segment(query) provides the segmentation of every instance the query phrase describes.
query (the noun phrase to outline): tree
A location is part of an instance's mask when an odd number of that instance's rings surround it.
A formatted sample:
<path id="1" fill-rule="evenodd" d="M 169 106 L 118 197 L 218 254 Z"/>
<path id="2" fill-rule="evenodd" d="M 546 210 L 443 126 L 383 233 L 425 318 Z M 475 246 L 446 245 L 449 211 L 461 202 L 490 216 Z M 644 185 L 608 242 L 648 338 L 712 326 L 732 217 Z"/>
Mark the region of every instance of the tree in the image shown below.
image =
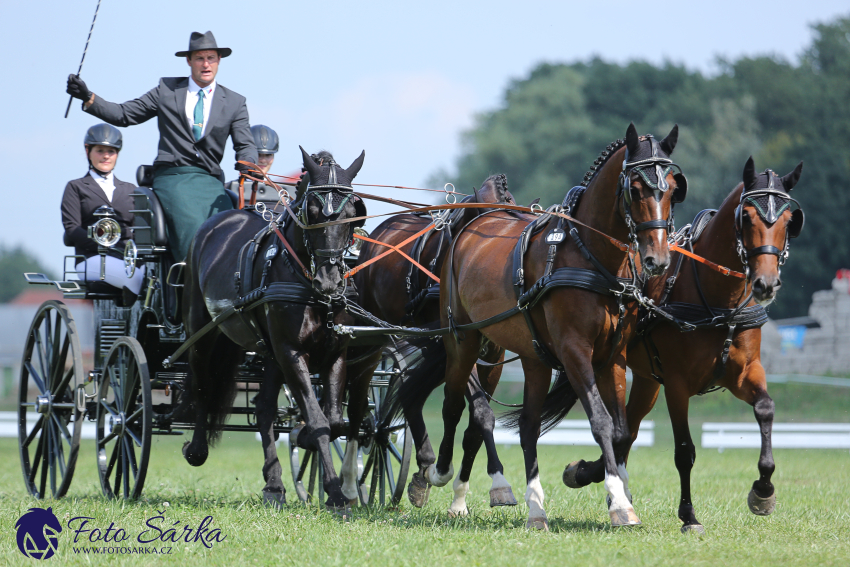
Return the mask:
<path id="1" fill-rule="evenodd" d="M 26 272 L 37 272 L 49 274 L 35 257 L 19 246 L 14 248 L 8 248 L 0 245 L 0 303 L 8 302 L 22 292 L 28 284 L 22 275 Z"/>

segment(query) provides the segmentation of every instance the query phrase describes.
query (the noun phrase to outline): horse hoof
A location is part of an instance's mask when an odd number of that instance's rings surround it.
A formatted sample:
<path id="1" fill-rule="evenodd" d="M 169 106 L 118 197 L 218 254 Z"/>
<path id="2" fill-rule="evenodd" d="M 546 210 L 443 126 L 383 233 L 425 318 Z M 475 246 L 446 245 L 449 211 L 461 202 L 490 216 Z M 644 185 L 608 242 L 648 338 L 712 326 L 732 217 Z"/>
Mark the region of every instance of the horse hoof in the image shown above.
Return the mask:
<path id="1" fill-rule="evenodd" d="M 610 494 L 609 494 L 607 495 L 606 496 L 606 507 L 609 508 L 611 507 L 612 501 Z M 628 499 L 630 504 L 633 503 L 633 498 L 631 494 L 632 493 L 627 492 L 626 495 Z"/>
<path id="2" fill-rule="evenodd" d="M 200 466 L 204 464 L 206 460 L 208 455 L 208 450 L 201 454 L 196 454 L 190 451 L 190 447 L 193 443 L 187 440 L 183 445 L 182 450 L 183 455 L 188 464 L 192 466 L 196 467 Z"/>
<path id="3" fill-rule="evenodd" d="M 641 524 L 641 522 L 632 508 L 627 509 L 613 510 L 609 510 L 609 514 L 612 527 L 636 526 Z"/>
<path id="4" fill-rule="evenodd" d="M 431 486 L 427 482 L 419 473 L 415 473 L 412 478 L 408 486 L 408 496 L 409 500 L 414 507 L 421 508 L 427 503 Z"/>
<path id="5" fill-rule="evenodd" d="M 277 510 L 281 510 L 282 506 L 286 504 L 285 494 L 276 492 L 263 491 L 263 504 L 267 506 Z"/>
<path id="6" fill-rule="evenodd" d="M 450 508 L 448 511 L 448 517 L 451 518 L 465 517 L 469 515 L 468 509 L 465 505 L 463 509 L 457 510 Z"/>
<path id="7" fill-rule="evenodd" d="M 575 461 L 569 464 L 565 469 L 562 476 L 563 483 L 568 487 L 575 489 L 584 488 L 575 480 L 580 466 L 585 462 L 582 460 L 580 461 Z"/>
<path id="8" fill-rule="evenodd" d="M 750 511 L 755 515 L 764 516 L 770 515 L 775 510 L 776 500 L 775 493 L 766 498 L 761 498 L 751 489 L 747 500 Z"/>
<path id="9" fill-rule="evenodd" d="M 510 487 L 498 487 L 490 490 L 490 507 L 507 506 L 516 506 L 518 503 Z"/>
<path id="10" fill-rule="evenodd" d="M 703 525 L 699 524 L 691 524 L 689 525 L 683 525 L 680 531 L 684 534 L 690 534 L 705 535 L 706 531 Z"/>
<path id="11" fill-rule="evenodd" d="M 549 531 L 549 526 L 547 517 L 545 515 L 541 517 L 537 516 L 529 518 L 526 524 L 527 529 L 539 530 L 547 532 Z"/>

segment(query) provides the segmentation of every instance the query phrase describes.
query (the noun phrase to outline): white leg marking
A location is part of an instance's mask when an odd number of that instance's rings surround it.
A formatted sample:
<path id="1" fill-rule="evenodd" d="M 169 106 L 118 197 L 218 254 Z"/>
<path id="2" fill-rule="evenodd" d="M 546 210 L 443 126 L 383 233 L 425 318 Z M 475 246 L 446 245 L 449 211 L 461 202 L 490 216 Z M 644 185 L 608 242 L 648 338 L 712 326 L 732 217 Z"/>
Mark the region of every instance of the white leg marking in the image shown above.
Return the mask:
<path id="1" fill-rule="evenodd" d="M 358 443 L 355 439 L 347 443 L 344 457 L 341 469 L 341 475 L 343 478 L 342 492 L 345 497 L 350 500 L 356 500 L 359 496 L 357 486 L 357 463 Z"/>
<path id="2" fill-rule="evenodd" d="M 512 488 L 508 482 L 505 478 L 502 473 L 498 472 L 491 475 L 492 483 L 491 489 L 506 488 Z"/>
<path id="3" fill-rule="evenodd" d="M 454 475 L 453 464 L 451 464 L 447 473 L 443 477 L 438 473 L 436 467 L 436 462 L 426 469 L 426 480 L 434 486 L 441 487 L 447 485 Z"/>
<path id="4" fill-rule="evenodd" d="M 544 497 L 544 493 L 538 476 L 534 476 L 528 483 L 525 499 L 529 508 L 529 518 L 547 518 L 543 507 Z"/>
<path id="5" fill-rule="evenodd" d="M 468 516 L 468 509 L 465 500 L 467 494 L 469 490 L 469 482 L 461 482 L 460 477 L 459 473 L 453 484 L 454 499 L 449 509 L 449 514 L 453 516 Z"/>
<path id="6" fill-rule="evenodd" d="M 625 464 L 618 464 L 618 472 L 620 477 L 623 481 L 624 492 L 629 501 L 633 501 L 632 495 L 628 487 L 628 483 L 629 477 Z"/>
<path id="7" fill-rule="evenodd" d="M 605 483 L 605 487 L 609 494 L 611 499 L 611 504 L 608 511 L 623 510 L 633 510 L 633 509 L 625 493 L 623 480 L 618 476 L 609 475 L 606 471 Z"/>

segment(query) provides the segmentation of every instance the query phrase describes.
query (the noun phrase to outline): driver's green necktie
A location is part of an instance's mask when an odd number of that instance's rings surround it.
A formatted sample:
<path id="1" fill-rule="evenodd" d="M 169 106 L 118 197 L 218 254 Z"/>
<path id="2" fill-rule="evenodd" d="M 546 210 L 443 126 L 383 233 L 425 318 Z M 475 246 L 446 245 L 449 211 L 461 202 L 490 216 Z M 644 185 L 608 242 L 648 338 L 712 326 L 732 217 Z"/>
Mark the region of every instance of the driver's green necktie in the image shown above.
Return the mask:
<path id="1" fill-rule="evenodd" d="M 204 113 L 204 90 L 199 88 L 198 95 L 198 101 L 194 109 L 193 122 L 193 132 L 195 140 L 197 141 L 201 138 L 203 129 Z"/>

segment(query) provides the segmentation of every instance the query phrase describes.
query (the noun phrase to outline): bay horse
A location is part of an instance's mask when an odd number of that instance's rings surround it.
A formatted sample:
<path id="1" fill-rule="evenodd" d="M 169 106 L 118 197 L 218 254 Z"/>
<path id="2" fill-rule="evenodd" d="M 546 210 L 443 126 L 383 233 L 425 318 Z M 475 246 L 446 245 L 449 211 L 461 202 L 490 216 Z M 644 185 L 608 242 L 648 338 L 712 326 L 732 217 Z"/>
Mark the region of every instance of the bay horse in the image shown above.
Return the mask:
<path id="1" fill-rule="evenodd" d="M 354 277 L 362 308 L 393 325 L 410 324 L 421 327 L 440 323 L 439 285 L 400 254 L 390 254 L 356 273 Z M 494 481 L 490 492 L 491 506 L 516 505 L 517 501 L 503 475 L 504 470 L 496 452 L 493 434 L 495 418 L 481 387 L 490 395 L 498 382 L 503 367 L 478 365 L 475 378 L 467 382 L 466 395 L 470 410 L 470 421 L 463 440 L 464 459 L 455 488 L 455 496 L 449 510 L 450 515 L 467 515 L 468 511 L 465 502 L 469 478 L 475 457 L 483 441 L 488 455 L 488 473 Z M 430 487 L 424 478 L 424 471 L 436 461 L 422 415 L 425 398 L 443 382 L 429 382 L 430 390 L 424 392 L 419 388 L 415 396 L 400 397 L 394 414 L 402 410 L 413 435 L 418 469 L 408 486 L 408 496 L 413 506 L 422 507 L 426 503 Z M 492 209 L 463 208 L 439 220 L 442 228 L 428 233 L 400 248 L 434 273 L 440 272 L 453 236 L 479 214 Z M 432 221 L 431 217 L 406 213 L 388 218 L 371 233 L 372 239 L 398 246 L 427 227 Z M 466 202 L 516 204 L 504 174 L 490 175 Z M 378 362 L 374 357 L 359 364 L 352 364 L 348 370 L 351 375 L 371 375 Z M 364 263 L 387 249 L 367 242 L 361 250 L 358 263 Z M 493 363 L 503 360 L 504 349 L 485 348 L 480 358 Z M 424 364 L 435 365 L 444 364 L 444 357 L 429 355 L 431 340 L 424 345 Z M 348 474 L 343 474 L 343 491 L 356 494 L 354 486 L 348 486 Z M 397 404 L 392 398 L 387 404 L 392 408 Z"/>
<path id="2" fill-rule="evenodd" d="M 345 170 L 329 158 L 320 166 L 302 149 L 303 164 L 312 181 L 297 203 L 292 204 L 298 219 L 284 214 L 285 222 L 264 220 L 259 214 L 242 210 L 225 211 L 208 219 L 198 230 L 190 247 L 185 277 L 183 315 L 189 338 L 230 307 L 247 306 L 262 296 L 264 303 L 231 316 L 200 338 L 189 350 L 190 394 L 195 410 L 195 427 L 192 441 L 184 444 L 183 454 L 191 466 L 200 466 L 206 461 L 209 446 L 219 438 L 235 394 L 235 371 L 244 351 L 257 352 L 265 356 L 264 376 L 256 401 L 257 420 L 265 456 L 263 497 L 265 502 L 278 507 L 286 501 L 275 443 L 274 422 L 277 416 L 277 396 L 285 379 L 306 421 L 292 440 L 302 448 L 317 451 L 324 466 L 323 483 L 328 507 L 341 508 L 347 504 L 328 447 L 333 438 L 346 433 L 340 402 L 346 379 L 345 355 L 348 341 L 328 328 L 335 323 L 351 324 L 354 320 L 338 304 L 346 290 L 344 252 L 352 243 L 354 223 L 343 223 L 312 230 L 308 226 L 366 215 L 363 201 L 351 191 L 351 183 L 362 166 L 365 151 Z M 310 378 L 313 373 L 320 374 L 324 390 L 324 411 L 317 401 Z"/>
<path id="3" fill-rule="evenodd" d="M 775 467 L 771 444 L 771 434 L 775 405 L 767 391 L 765 372 L 760 360 L 761 328 L 767 318 L 760 306 L 766 306 L 774 300 L 781 285 L 780 271 L 788 256 L 790 239 L 798 237 L 804 225 L 804 214 L 798 202 L 788 195 L 800 179 L 802 163 L 782 178 L 770 170 L 756 175 L 752 156 L 744 167 L 743 182 L 734 188 L 717 211 L 704 211 L 696 217 L 689 235 L 695 253 L 721 266 L 742 265 L 746 279 L 725 276 L 675 252 L 675 261 L 664 275 L 648 280 L 648 293 L 664 311 L 696 323 L 696 329 L 682 334 L 680 326 L 661 317 L 651 318 L 648 325 L 628 347 L 628 360 L 634 379 L 627 407 L 627 416 L 632 443 L 637 437 L 640 423 L 653 407 L 663 384 L 675 441 L 674 461 L 680 477 L 681 493 L 678 516 L 683 522 L 682 532 L 704 533 L 705 529 L 696 518 L 691 496 L 690 477 L 696 455 L 688 422 L 689 398 L 723 387 L 752 407 L 761 432 L 761 449 L 758 463 L 759 479 L 754 482 L 747 499 L 749 509 L 756 515 L 769 515 L 775 508 L 775 490 L 771 480 Z M 604 479 L 602 459 L 591 463 L 576 461 L 567 466 L 564 473 L 564 483 L 575 489 Z M 559 405 L 563 416 L 569 404 L 562 400 L 555 404 Z"/>
<path id="4" fill-rule="evenodd" d="M 616 277 L 633 274 L 629 255 L 620 241 L 628 240 L 635 249 L 647 274 L 662 273 L 670 259 L 667 243 L 668 220 L 674 203 L 683 200 L 688 186 L 680 170 L 669 158 L 678 140 L 677 126 L 660 142 L 650 136 L 640 137 L 631 123 L 624 138 L 608 146 L 585 179 L 586 186 L 569 191 L 561 208 L 552 210 L 572 215 L 564 232 L 562 217 L 548 215 L 535 218 L 497 213 L 474 219 L 456 239 L 441 273 L 441 322 L 456 331 L 442 339 L 447 352 L 445 400 L 443 407 L 444 433 L 437 462 L 426 470 L 427 481 L 441 487 L 452 477 L 452 454 L 456 426 L 463 409 L 463 393 L 483 339 L 519 355 L 525 375 L 524 400 L 519 423 L 528 486 L 525 497 L 529 507 L 528 528 L 548 529 L 537 462 L 537 440 L 540 434 L 541 407 L 550 384 L 552 367 L 564 372 L 579 395 L 604 456 L 606 488 L 610 496 L 609 514 L 613 527 L 641 523 L 627 497 L 626 451 L 631 438 L 625 418 L 625 348 L 636 327 L 637 308 L 628 299 L 630 284 Z M 515 306 L 525 317 L 516 317 Z M 511 311 L 514 316 L 499 319 Z"/>

